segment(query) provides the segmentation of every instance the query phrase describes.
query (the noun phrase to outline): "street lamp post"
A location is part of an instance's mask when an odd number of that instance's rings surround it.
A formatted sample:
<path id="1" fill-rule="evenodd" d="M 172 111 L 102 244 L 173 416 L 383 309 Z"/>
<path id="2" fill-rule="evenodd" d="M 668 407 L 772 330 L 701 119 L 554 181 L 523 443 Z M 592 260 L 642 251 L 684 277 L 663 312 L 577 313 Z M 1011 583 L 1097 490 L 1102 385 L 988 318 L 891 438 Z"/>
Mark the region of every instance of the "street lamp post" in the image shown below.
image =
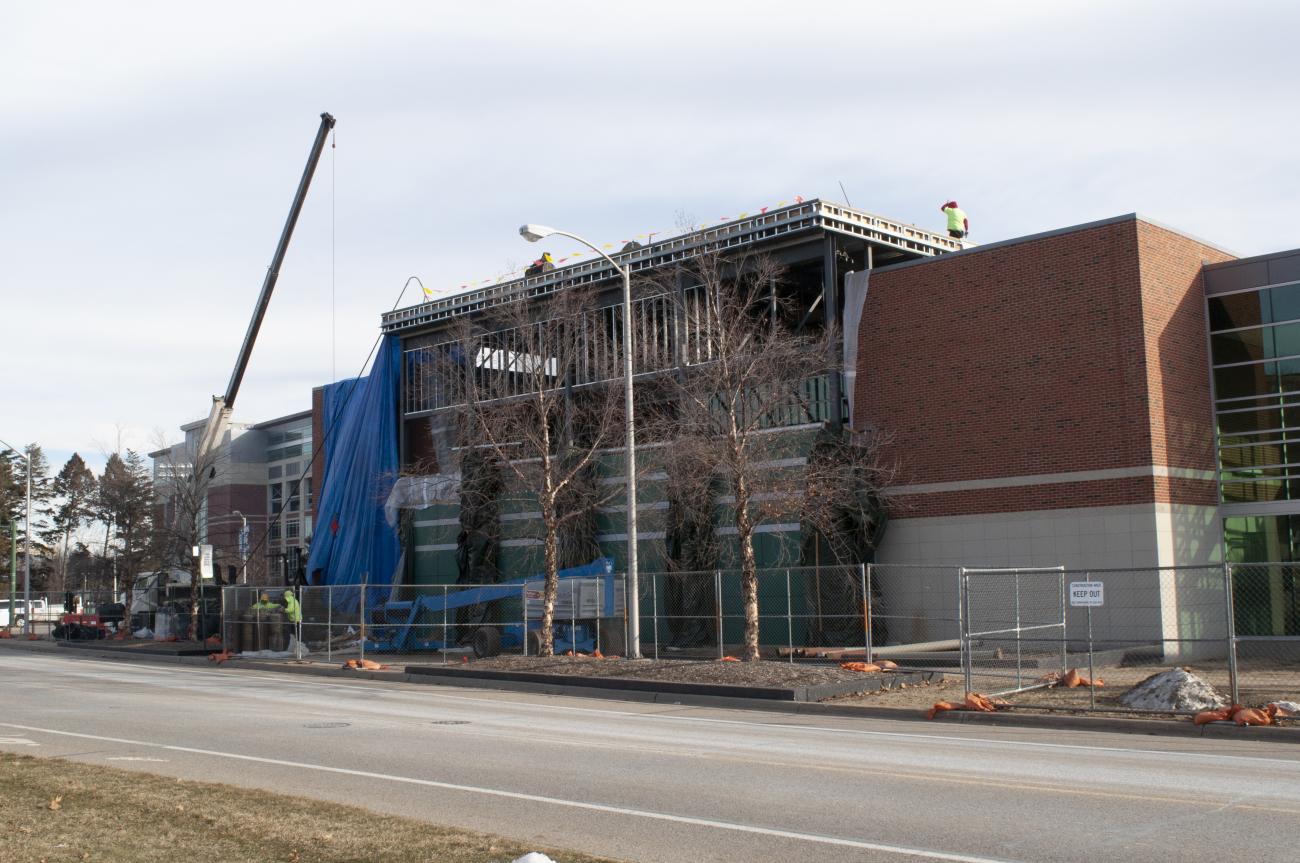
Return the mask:
<path id="1" fill-rule="evenodd" d="M 240 576 L 239 581 L 242 585 L 247 583 L 247 575 L 246 571 L 247 565 L 248 543 L 247 528 L 247 517 L 239 510 L 232 510 L 232 514 L 239 516 L 241 522 L 241 526 L 238 544 L 241 559 Z"/>
<path id="2" fill-rule="evenodd" d="M 520 235 L 532 243 L 552 235 L 567 237 L 586 246 L 601 256 L 621 275 L 623 283 L 623 342 L 624 362 L 626 454 L 628 563 L 627 571 L 628 657 L 636 659 L 641 658 L 639 639 L 639 594 L 637 540 L 637 495 L 634 408 L 632 307 L 630 272 L 592 243 L 574 234 L 541 225 L 527 224 L 519 229 Z"/>
<path id="3" fill-rule="evenodd" d="M 30 585 L 32 497 L 32 462 L 30 453 L 25 450 L 21 450 L 0 439 L 0 444 L 24 458 L 26 462 L 26 503 L 24 557 L 24 608 L 25 634 L 30 635 L 32 631 Z"/>

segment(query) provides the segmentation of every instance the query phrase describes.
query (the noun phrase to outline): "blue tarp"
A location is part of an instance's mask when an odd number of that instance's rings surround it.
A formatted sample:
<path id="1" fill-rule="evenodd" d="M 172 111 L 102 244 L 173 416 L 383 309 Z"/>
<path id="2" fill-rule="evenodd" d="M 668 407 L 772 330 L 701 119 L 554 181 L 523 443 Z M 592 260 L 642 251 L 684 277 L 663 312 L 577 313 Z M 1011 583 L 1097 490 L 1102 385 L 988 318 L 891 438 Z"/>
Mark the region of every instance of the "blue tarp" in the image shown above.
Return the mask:
<path id="1" fill-rule="evenodd" d="M 388 585 L 394 580 L 400 555 L 400 542 L 396 531 L 385 522 L 384 503 L 399 472 L 397 418 L 400 372 L 400 350 L 396 336 L 385 336 L 368 376 L 334 383 L 323 388 L 324 477 L 307 566 L 308 575 L 313 584 L 349 586 L 362 583 Z M 334 604 L 342 608 L 355 608 L 360 591 L 337 592 Z M 368 590 L 367 605 L 383 601 L 390 594 L 387 586 Z"/>

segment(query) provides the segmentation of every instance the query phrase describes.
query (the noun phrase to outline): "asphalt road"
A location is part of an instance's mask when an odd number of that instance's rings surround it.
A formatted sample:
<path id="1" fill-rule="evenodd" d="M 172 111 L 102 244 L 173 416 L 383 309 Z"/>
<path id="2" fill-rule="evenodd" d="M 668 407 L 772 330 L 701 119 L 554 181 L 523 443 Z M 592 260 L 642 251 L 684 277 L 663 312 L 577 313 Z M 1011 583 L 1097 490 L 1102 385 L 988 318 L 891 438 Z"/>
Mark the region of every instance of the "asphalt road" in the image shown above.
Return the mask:
<path id="1" fill-rule="evenodd" d="M 416 685 L 347 681 L 226 669 L 136 664 L 5 650 L 0 653 L 0 749 L 283 791 L 635 861 L 1080 861 L 1089 860 L 1202 861 L 1292 859 L 1300 845 L 1300 747 L 1284 744 L 943 725 L 617 702 Z"/>

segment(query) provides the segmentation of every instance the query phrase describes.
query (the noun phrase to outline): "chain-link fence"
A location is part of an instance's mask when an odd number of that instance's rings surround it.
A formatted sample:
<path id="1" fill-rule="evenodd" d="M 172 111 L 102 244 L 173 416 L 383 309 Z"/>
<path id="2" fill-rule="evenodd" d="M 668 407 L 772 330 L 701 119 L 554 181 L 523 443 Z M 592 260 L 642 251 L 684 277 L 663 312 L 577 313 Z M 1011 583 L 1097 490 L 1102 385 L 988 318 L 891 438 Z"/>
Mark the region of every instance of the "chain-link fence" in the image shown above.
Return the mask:
<path id="1" fill-rule="evenodd" d="M 1133 712 L 1164 711 L 1153 693 L 1149 698 L 1133 688 L 1157 673 L 1180 667 L 1192 673 L 1224 699 L 1254 703 L 1297 695 L 1300 677 L 1294 664 L 1289 670 L 1276 651 L 1263 651 L 1258 673 L 1261 686 L 1240 693 L 1234 650 L 1246 652 L 1241 640 L 1233 637 L 1230 614 L 1232 573 L 1239 567 L 1211 566 L 1090 570 L 963 570 L 963 666 L 967 690 L 996 695 L 1014 695 L 1017 705 Z"/>
<path id="2" fill-rule="evenodd" d="M 753 584 L 759 651 L 764 659 L 819 662 L 888 658 L 903 668 L 960 673 L 968 690 L 1010 696 L 1018 705 L 1125 711 L 1154 709 L 1124 694 L 1155 673 L 1183 666 L 1227 699 L 1248 704 L 1300 699 L 1300 564 L 1262 563 L 1186 567 L 1076 570 L 1057 568 L 992 569 L 894 564 L 760 569 Z M 503 654 L 535 655 L 541 652 L 544 581 L 540 578 L 497 584 L 204 587 L 196 599 L 186 585 L 34 596 L 27 605 L 20 598 L 0 627 L 30 619 L 36 635 L 58 639 L 200 640 L 216 634 L 232 653 L 259 656 L 454 662 Z M 642 573 L 639 578 L 640 650 L 645 657 L 710 660 L 743 654 L 749 612 L 744 578 L 735 570 Z M 560 578 L 550 632 L 555 653 L 627 654 L 626 576 L 617 573 Z"/>
<path id="3" fill-rule="evenodd" d="M 864 658 L 871 650 L 870 590 L 864 565 L 772 568 L 758 570 L 753 586 L 759 652 L 764 658 L 801 659 Z M 644 572 L 638 575 L 641 655 L 654 658 L 716 659 L 743 654 L 748 617 L 745 580 L 739 569 L 684 572 Z"/>
<path id="4" fill-rule="evenodd" d="M 1230 565 L 1232 640 L 1237 699 L 1243 703 L 1263 703 L 1274 700 L 1300 700 L 1300 599 L 1300 564 L 1290 563 L 1257 563 Z"/>
<path id="5" fill-rule="evenodd" d="M 237 586 L 224 588 L 222 622 L 223 642 L 233 653 L 271 658 L 280 656 L 333 658 L 406 657 L 414 661 L 459 661 L 459 657 L 487 658 L 504 654 L 539 654 L 543 645 L 542 617 L 545 582 L 540 578 L 519 582 L 474 584 L 313 586 L 295 589 Z M 622 655 L 626 652 L 624 579 L 621 575 L 561 578 L 557 584 L 551 631 L 553 652 Z"/>

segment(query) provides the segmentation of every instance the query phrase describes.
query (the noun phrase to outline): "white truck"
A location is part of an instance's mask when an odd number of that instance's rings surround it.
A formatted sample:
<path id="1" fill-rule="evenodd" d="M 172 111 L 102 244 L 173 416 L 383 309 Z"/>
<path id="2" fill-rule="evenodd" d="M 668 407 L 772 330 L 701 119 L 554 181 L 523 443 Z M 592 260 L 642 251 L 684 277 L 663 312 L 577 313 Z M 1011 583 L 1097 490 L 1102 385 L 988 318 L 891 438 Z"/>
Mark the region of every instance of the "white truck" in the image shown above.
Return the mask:
<path id="1" fill-rule="evenodd" d="M 21 597 L 17 599 L 12 609 L 8 598 L 0 599 L 0 627 L 8 627 L 23 628 L 29 619 L 34 625 L 58 623 L 61 619 L 63 612 L 62 605 L 51 606 L 46 598 L 33 598 L 26 607 Z"/>

